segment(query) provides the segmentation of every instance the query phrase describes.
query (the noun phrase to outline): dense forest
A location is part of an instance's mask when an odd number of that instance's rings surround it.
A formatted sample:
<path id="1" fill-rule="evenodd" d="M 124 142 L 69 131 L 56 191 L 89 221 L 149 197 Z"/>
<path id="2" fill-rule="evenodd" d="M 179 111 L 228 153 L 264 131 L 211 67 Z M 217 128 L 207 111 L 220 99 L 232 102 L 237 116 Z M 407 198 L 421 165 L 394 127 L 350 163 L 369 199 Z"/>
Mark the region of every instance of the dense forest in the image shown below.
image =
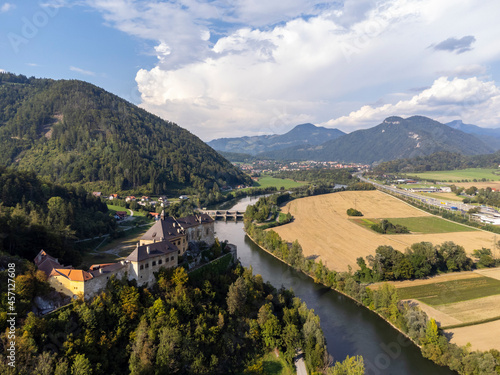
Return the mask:
<path id="1" fill-rule="evenodd" d="M 16 254 L 31 260 L 42 248 L 54 256 L 60 258 L 63 263 L 77 265 L 81 259 L 80 253 L 72 249 L 74 240 L 78 238 L 85 238 L 112 232 L 116 229 L 116 221 L 109 215 L 107 206 L 98 199 L 89 194 L 82 188 L 66 188 L 40 179 L 32 172 L 22 172 L 0 166 L 0 251 L 5 251 L 11 254 Z"/>
<path id="2" fill-rule="evenodd" d="M 160 271 L 157 276 L 158 282 L 152 289 L 141 289 L 125 281 L 111 278 L 105 291 L 91 301 L 80 300 L 45 317 L 37 317 L 31 312 L 16 331 L 17 340 L 16 369 L 6 366 L 5 350 L 1 351 L 0 370 L 1 374 L 83 374 L 87 375 L 110 374 L 227 374 L 232 373 L 263 374 L 262 356 L 276 348 L 287 363 L 291 364 L 297 348 L 303 349 L 309 372 L 324 371 L 329 363 L 324 336 L 317 316 L 289 290 L 278 290 L 248 269 L 236 265 L 227 270 L 226 264 L 207 268 L 197 274 L 189 274 L 182 268 Z M 4 331 L 0 343 L 6 343 Z"/>
<path id="3" fill-rule="evenodd" d="M 500 163 L 500 152 L 489 154 L 468 156 L 457 153 L 442 151 L 426 156 L 422 156 L 406 159 L 398 159 L 381 163 L 373 169 L 374 174 L 391 173 L 407 173 L 414 172 L 437 171 L 471 168 L 496 168 Z"/>
<path id="4" fill-rule="evenodd" d="M 0 146 L 3 151 L 0 155 L 0 165 L 9 166 L 22 170 L 33 170 L 41 176 L 47 176 L 54 182 L 85 184 L 88 189 L 136 190 L 156 194 L 203 191 L 212 188 L 216 182 L 220 186 L 235 184 L 250 184 L 251 180 L 220 155 L 191 133 L 175 124 L 161 119 L 112 94 L 86 82 L 28 78 L 7 73 L 0 73 Z"/>
<path id="5" fill-rule="evenodd" d="M 305 181 L 322 186 L 329 187 L 334 187 L 336 184 L 349 185 L 359 180 L 353 177 L 352 174 L 353 170 L 349 169 L 339 169 L 335 170 L 329 169 L 308 169 L 310 170 L 286 171 L 281 171 L 274 174 L 274 177 L 279 178 L 287 178 L 296 181 Z"/>

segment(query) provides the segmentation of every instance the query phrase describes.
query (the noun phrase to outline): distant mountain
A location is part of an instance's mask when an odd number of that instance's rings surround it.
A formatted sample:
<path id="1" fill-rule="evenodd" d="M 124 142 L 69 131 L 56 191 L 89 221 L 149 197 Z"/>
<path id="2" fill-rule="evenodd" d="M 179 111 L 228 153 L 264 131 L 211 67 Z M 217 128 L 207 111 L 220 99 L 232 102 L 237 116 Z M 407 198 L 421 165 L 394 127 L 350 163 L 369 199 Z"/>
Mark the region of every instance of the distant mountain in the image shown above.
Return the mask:
<path id="1" fill-rule="evenodd" d="M 330 129 L 323 127 L 316 126 L 309 123 L 297 125 L 297 126 L 285 134 L 281 135 L 272 135 L 250 136 L 235 138 L 225 138 L 215 139 L 209 142 L 208 145 L 218 151 L 244 153 L 255 155 L 262 152 L 277 150 L 299 145 L 318 145 L 328 140 L 333 140 L 346 134 L 338 129 Z"/>
<path id="2" fill-rule="evenodd" d="M 466 133 L 475 135 L 478 138 L 496 150 L 500 150 L 500 128 L 483 128 L 475 125 L 469 124 L 465 124 L 460 120 L 456 120 L 445 124 L 455 129 L 462 131 Z"/>
<path id="3" fill-rule="evenodd" d="M 30 170 L 55 182 L 85 184 L 89 189 L 124 190 L 134 189 L 157 194 L 189 189 L 195 191 L 212 187 L 215 182 L 219 185 L 249 183 L 251 179 L 193 134 L 171 122 L 166 121 L 100 88 L 85 82 L 74 80 L 56 80 L 28 78 L 7 73 L 0 73 L 0 164 L 22 170 Z"/>
<path id="4" fill-rule="evenodd" d="M 455 129 L 423 116 L 414 116 L 406 119 L 399 117 L 390 117 L 386 119 L 379 125 L 369 129 L 359 130 L 332 141 L 327 142 L 321 145 L 312 147 L 295 147 L 267 153 L 260 155 L 278 159 L 299 160 L 339 161 L 369 163 L 426 155 L 441 151 L 457 152 L 468 155 L 474 155 L 490 153 L 495 150 L 474 136 Z"/>

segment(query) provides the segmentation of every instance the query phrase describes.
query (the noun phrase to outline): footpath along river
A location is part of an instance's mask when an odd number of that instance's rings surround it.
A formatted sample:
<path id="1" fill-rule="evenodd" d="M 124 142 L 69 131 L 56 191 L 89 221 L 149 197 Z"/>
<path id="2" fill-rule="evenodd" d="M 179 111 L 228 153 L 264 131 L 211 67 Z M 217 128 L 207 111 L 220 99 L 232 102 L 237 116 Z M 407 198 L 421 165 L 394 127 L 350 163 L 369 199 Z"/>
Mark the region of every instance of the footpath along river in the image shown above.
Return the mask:
<path id="1" fill-rule="evenodd" d="M 312 279 L 286 265 L 261 249 L 246 236 L 243 230 L 243 223 L 217 221 L 215 226 L 216 236 L 221 239 L 237 245 L 239 258 L 244 267 L 253 267 L 253 273 L 262 275 L 264 281 L 268 281 L 278 288 L 283 286 L 294 291 L 297 296 L 307 303 L 308 307 L 313 309 L 320 318 L 322 327 L 327 343 L 328 351 L 336 361 L 342 361 L 346 356 L 363 355 L 367 375 L 452 375 L 456 373 L 448 369 L 437 365 L 422 356 L 419 349 L 381 318 L 343 295 L 318 284 L 314 283 Z M 247 205 L 255 203 L 257 197 L 247 197 L 232 203 L 229 209 L 244 211 Z M 227 205 L 219 209 L 228 209 Z"/>

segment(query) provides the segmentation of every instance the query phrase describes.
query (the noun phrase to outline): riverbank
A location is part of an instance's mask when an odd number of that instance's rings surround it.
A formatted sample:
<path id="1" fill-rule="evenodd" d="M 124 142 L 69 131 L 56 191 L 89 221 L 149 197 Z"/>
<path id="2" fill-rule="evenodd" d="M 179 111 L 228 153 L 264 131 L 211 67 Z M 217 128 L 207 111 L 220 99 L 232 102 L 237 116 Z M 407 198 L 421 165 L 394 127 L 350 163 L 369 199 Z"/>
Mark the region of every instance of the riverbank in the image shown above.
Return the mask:
<path id="1" fill-rule="evenodd" d="M 375 311 L 364 305 L 353 297 L 343 292 L 322 283 L 318 283 L 316 279 L 311 275 L 307 273 L 302 270 L 297 269 L 262 246 L 257 243 L 252 237 L 247 234 L 246 235 L 254 244 L 267 253 L 286 265 L 292 268 L 310 278 L 315 282 L 340 294 L 356 303 L 356 305 L 360 306 L 373 313 L 380 318 L 385 322 L 390 325 L 393 329 L 397 331 L 407 339 L 418 348 L 422 350 L 422 346 L 417 343 L 403 331 L 392 323 L 386 319 L 380 314 Z"/>

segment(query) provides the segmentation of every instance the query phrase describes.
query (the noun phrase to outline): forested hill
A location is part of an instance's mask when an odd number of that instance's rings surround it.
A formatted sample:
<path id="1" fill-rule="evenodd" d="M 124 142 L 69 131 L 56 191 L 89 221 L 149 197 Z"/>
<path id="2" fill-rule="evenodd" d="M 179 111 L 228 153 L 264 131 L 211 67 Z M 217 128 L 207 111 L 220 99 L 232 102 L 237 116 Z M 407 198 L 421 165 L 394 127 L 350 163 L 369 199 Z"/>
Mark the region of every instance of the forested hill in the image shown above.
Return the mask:
<path id="1" fill-rule="evenodd" d="M 139 189 L 153 193 L 163 193 L 191 187 L 198 190 L 212 187 L 215 182 L 219 185 L 243 183 L 249 183 L 248 177 L 194 135 L 173 123 L 164 120 L 126 101 L 91 84 L 75 80 L 55 80 L 28 78 L 7 73 L 0 73 L 0 165 L 35 171 L 41 176 L 46 176 L 59 183 L 89 183 L 90 187 L 110 188 L 118 190 Z"/>
<path id="2" fill-rule="evenodd" d="M 385 162 L 378 165 L 374 170 L 375 173 L 392 173 L 403 172 L 401 173 L 414 172 L 436 171 L 472 168 L 497 168 L 500 163 L 500 150 L 498 152 L 491 154 L 468 156 L 456 153 L 444 152 L 440 152 L 425 156 L 405 159 L 401 159 Z"/>
<path id="3" fill-rule="evenodd" d="M 298 160 L 340 161 L 370 163 L 427 155 L 441 151 L 447 151 L 470 155 L 486 154 L 495 150 L 474 136 L 452 128 L 426 117 L 420 116 L 415 116 L 405 119 L 394 116 L 386 119 L 380 124 L 372 128 L 355 131 L 339 138 L 314 147 L 306 147 L 290 148 L 260 155 L 279 159 Z"/>

